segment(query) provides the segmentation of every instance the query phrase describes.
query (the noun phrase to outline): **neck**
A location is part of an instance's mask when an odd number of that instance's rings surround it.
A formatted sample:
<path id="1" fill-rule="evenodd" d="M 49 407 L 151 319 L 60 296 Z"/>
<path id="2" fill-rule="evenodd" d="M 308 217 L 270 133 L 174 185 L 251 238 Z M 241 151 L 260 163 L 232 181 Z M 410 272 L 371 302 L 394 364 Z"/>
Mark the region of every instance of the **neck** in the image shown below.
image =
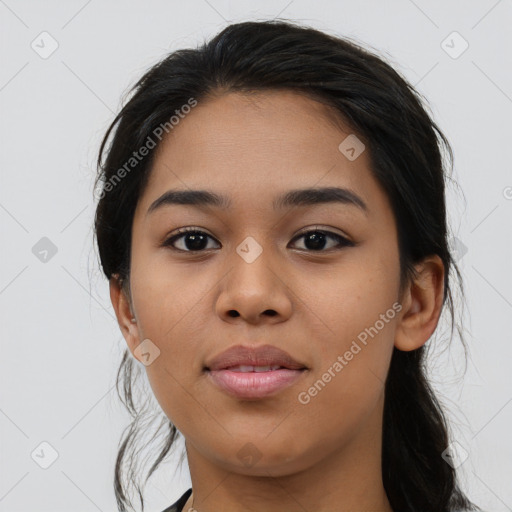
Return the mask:
<path id="1" fill-rule="evenodd" d="M 311 453 L 301 456 L 300 464 L 294 461 L 295 471 L 290 470 L 291 466 L 278 466 L 269 463 L 260 465 L 258 473 L 240 474 L 240 468 L 228 466 L 221 467 L 198 451 L 192 444 L 186 444 L 193 491 L 182 512 L 215 512 L 239 512 L 245 510 L 256 512 L 302 512 L 309 509 L 318 512 L 347 512 L 357 510 L 370 510 L 374 512 L 393 512 L 383 487 L 381 463 L 383 398 L 363 427 L 356 432 L 351 439 L 341 444 L 336 438 L 336 432 L 328 432 L 332 436 L 322 441 L 322 446 L 312 446 Z M 322 449 L 326 453 L 319 459 L 319 453 Z M 338 448 L 333 450 L 334 443 L 338 443 Z"/>

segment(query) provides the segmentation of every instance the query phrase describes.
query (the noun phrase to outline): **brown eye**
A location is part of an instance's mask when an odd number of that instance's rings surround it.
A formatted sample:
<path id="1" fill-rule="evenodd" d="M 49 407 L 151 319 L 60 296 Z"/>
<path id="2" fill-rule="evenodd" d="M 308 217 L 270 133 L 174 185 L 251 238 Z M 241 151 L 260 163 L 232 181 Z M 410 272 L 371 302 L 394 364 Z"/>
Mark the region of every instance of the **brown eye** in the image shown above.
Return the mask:
<path id="1" fill-rule="evenodd" d="M 185 252 L 200 252 L 206 249 L 212 249 L 212 247 L 208 247 L 208 240 L 215 240 L 210 235 L 196 228 L 183 228 L 177 231 L 179 232 L 166 239 L 161 246 L 170 247 L 175 250 Z M 317 252 L 321 252 L 332 249 L 354 246 L 355 244 L 341 235 L 324 230 L 315 229 L 303 233 L 293 239 L 296 240 L 304 238 L 305 250 Z M 329 246 L 329 240 L 335 240 L 334 245 Z M 181 247 L 176 247 L 177 242 L 181 242 Z"/>
<path id="2" fill-rule="evenodd" d="M 192 252 L 201 251 L 207 248 L 208 239 L 214 239 L 205 232 L 195 229 L 186 228 L 181 230 L 176 234 L 167 239 L 162 245 L 165 246 L 170 246 L 174 249 L 186 252 Z M 175 247 L 176 240 L 182 242 L 182 247 Z"/>
<path id="3" fill-rule="evenodd" d="M 329 249 L 347 246 L 353 246 L 353 243 L 344 237 L 338 234 L 326 231 L 315 229 L 303 233 L 293 240 L 304 238 L 305 249 L 308 250 L 320 252 L 325 249 L 329 239 L 334 240 L 338 243 L 333 246 L 326 248 Z"/>

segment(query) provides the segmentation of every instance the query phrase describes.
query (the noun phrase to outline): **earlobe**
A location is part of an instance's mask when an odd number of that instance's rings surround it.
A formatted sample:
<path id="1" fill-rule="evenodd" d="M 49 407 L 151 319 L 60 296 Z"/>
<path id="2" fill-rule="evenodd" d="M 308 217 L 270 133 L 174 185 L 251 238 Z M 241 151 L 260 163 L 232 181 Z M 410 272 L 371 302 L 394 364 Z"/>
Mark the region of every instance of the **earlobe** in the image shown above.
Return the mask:
<path id="1" fill-rule="evenodd" d="M 132 307 L 120 280 L 118 274 L 114 274 L 109 281 L 110 293 L 111 301 L 117 318 L 118 324 L 132 354 L 139 343 L 139 332 L 137 322 L 132 311 Z"/>
<path id="2" fill-rule="evenodd" d="M 404 294 L 402 315 L 398 318 L 395 334 L 395 348 L 404 351 L 416 350 L 427 342 L 437 326 L 441 311 L 444 293 L 444 264 L 438 255 L 427 256 L 417 267 L 418 277 L 411 282 L 409 287 Z"/>

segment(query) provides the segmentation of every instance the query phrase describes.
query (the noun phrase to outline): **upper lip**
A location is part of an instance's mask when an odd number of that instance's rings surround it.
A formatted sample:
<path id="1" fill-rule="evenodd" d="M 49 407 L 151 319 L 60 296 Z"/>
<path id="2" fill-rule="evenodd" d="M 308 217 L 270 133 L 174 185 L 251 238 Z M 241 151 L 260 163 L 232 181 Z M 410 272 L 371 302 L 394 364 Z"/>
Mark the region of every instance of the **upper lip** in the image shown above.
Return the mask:
<path id="1" fill-rule="evenodd" d="M 256 347 L 252 347 L 241 345 L 237 345 L 231 347 L 209 360 L 205 365 L 205 369 L 213 371 L 241 365 L 254 366 L 267 366 L 278 365 L 285 368 L 297 370 L 308 368 L 304 365 L 296 360 L 289 354 L 283 350 L 271 345 L 264 345 Z"/>

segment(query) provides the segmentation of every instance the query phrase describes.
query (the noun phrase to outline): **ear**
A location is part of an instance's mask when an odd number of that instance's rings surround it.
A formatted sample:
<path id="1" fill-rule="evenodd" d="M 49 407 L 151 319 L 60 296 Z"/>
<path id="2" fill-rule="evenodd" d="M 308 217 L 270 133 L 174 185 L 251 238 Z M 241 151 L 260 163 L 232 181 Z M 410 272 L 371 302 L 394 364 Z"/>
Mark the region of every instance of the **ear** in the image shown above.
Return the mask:
<path id="1" fill-rule="evenodd" d="M 416 267 L 419 273 L 418 277 L 412 281 L 405 291 L 402 303 L 403 308 L 397 324 L 395 335 L 395 347 L 400 350 L 405 351 L 415 350 L 428 341 L 437 326 L 442 306 L 444 291 L 444 278 L 445 270 L 441 258 L 437 255 L 432 255 L 425 258 Z"/>
<path id="2" fill-rule="evenodd" d="M 139 345 L 139 329 L 135 318 L 132 312 L 132 308 L 128 294 L 124 288 L 118 274 L 114 274 L 109 281 L 111 301 L 116 315 L 119 326 L 124 337 L 133 356 L 135 348 Z"/>

